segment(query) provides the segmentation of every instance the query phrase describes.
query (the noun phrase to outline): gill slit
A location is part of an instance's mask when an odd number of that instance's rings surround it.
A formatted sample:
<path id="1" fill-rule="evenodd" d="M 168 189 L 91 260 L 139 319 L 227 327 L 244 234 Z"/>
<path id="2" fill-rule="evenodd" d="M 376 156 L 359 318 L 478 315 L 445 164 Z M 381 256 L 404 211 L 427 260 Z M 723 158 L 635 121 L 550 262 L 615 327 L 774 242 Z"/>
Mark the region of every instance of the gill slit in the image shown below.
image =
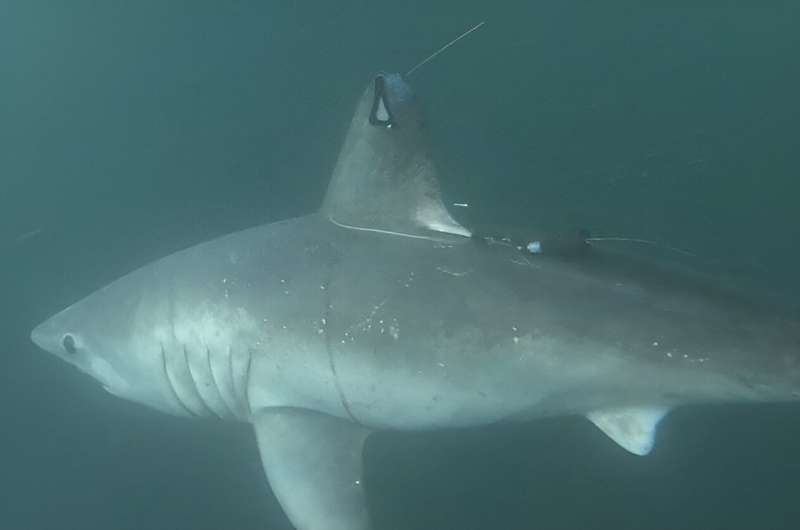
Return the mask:
<path id="1" fill-rule="evenodd" d="M 245 386 L 244 391 L 244 400 L 245 404 L 248 414 L 248 416 L 252 416 L 252 413 L 250 401 L 251 373 L 251 367 L 252 363 L 253 351 L 250 347 L 247 350 L 247 362 L 246 369 L 244 377 L 244 382 Z"/>
<path id="2" fill-rule="evenodd" d="M 199 388 L 194 374 L 192 370 L 188 355 L 188 353 L 185 343 L 182 347 L 188 374 L 200 403 L 207 413 L 216 417 L 222 419 L 220 415 L 211 407 L 207 404 L 205 399 Z"/>
<path id="3" fill-rule="evenodd" d="M 249 397 L 250 373 L 250 365 L 252 358 L 252 354 L 249 348 L 247 353 L 248 359 L 246 370 L 242 378 L 237 377 L 234 360 L 234 350 L 228 345 L 228 366 L 230 379 L 232 387 L 232 391 L 236 400 L 236 404 L 242 416 L 249 416 L 252 414 Z"/>
<path id="4" fill-rule="evenodd" d="M 196 414 L 183 402 L 175 388 L 174 383 L 168 369 L 166 354 L 166 352 L 162 342 L 160 342 L 160 348 L 162 359 L 162 367 L 167 383 L 167 385 L 176 401 L 189 416 L 196 416 Z"/>
<path id="5" fill-rule="evenodd" d="M 334 352 L 331 346 L 331 338 L 327 327 L 331 323 L 330 314 L 331 303 L 330 302 L 331 283 L 330 274 L 326 286 L 324 300 L 325 307 L 324 312 L 324 323 L 323 330 L 325 337 L 325 343 L 328 356 L 329 367 L 332 374 L 335 387 L 341 404 L 349 419 L 358 425 L 362 425 L 354 415 L 352 409 L 340 382 L 335 360 Z M 331 219 L 336 225 L 336 222 Z"/>
<path id="6" fill-rule="evenodd" d="M 237 417 L 236 413 L 232 410 L 230 405 L 223 395 L 223 393 L 212 366 L 210 348 L 206 345 L 206 357 L 208 369 L 216 392 L 225 409 L 231 416 L 235 418 Z"/>
<path id="7" fill-rule="evenodd" d="M 233 394 L 239 408 L 242 408 L 244 399 L 237 383 L 237 380 L 235 376 L 233 353 L 232 348 L 228 345 L 227 350 L 228 365 L 229 377 L 231 382 Z"/>

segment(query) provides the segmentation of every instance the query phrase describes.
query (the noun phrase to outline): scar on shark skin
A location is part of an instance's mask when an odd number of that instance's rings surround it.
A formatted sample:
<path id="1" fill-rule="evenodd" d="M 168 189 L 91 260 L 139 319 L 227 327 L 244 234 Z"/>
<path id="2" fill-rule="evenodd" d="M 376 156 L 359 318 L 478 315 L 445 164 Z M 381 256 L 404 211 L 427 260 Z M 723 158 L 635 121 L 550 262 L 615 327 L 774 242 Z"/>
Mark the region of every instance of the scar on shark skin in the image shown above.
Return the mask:
<path id="1" fill-rule="evenodd" d="M 436 270 L 445 274 L 455 277 L 460 277 L 467 276 L 470 272 L 470 270 L 460 271 L 456 271 L 446 267 L 442 266 L 436 266 Z"/>

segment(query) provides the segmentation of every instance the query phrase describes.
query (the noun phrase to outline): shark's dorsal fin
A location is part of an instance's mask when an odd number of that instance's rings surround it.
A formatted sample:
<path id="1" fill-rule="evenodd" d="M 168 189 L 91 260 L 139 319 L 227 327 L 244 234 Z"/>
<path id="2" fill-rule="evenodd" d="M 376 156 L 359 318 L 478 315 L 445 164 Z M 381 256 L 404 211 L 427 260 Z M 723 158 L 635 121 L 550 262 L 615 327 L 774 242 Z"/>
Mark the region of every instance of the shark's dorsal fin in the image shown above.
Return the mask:
<path id="1" fill-rule="evenodd" d="M 338 159 L 322 208 L 322 213 L 337 225 L 347 228 L 414 237 L 435 237 L 447 234 L 469 237 L 470 232 L 453 219 L 442 202 L 436 167 L 428 155 L 417 103 L 410 87 L 399 74 L 381 74 L 369 85 L 360 100 Z"/>
<path id="2" fill-rule="evenodd" d="M 653 447 L 658 424 L 668 412 L 668 408 L 658 407 L 631 407 L 627 408 L 608 409 L 595 411 L 586 414 L 587 418 L 621 447 L 634 454 L 642 456 L 649 454 Z"/>

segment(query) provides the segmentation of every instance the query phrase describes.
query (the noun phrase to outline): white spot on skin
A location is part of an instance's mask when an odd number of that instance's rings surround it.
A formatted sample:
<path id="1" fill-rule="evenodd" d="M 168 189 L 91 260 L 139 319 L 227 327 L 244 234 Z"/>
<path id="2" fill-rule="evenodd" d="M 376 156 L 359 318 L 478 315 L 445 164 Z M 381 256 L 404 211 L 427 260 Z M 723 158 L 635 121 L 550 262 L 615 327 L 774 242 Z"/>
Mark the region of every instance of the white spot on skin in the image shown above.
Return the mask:
<path id="1" fill-rule="evenodd" d="M 378 304 L 373 306 L 373 308 L 369 315 L 359 322 L 355 323 L 349 327 L 345 334 L 346 334 L 350 331 L 363 331 L 371 329 L 374 320 L 377 313 L 378 313 L 388 300 L 388 297 Z M 383 324 L 382 318 L 378 323 Z"/>
<path id="2" fill-rule="evenodd" d="M 654 341 L 652 344 L 653 347 L 657 347 L 659 346 L 659 342 L 658 341 Z"/>
<path id="3" fill-rule="evenodd" d="M 376 110 L 376 117 L 380 122 L 385 122 L 389 120 L 389 114 L 384 102 L 383 98 L 380 98 L 378 107 Z M 390 124 L 387 125 L 390 126 Z"/>

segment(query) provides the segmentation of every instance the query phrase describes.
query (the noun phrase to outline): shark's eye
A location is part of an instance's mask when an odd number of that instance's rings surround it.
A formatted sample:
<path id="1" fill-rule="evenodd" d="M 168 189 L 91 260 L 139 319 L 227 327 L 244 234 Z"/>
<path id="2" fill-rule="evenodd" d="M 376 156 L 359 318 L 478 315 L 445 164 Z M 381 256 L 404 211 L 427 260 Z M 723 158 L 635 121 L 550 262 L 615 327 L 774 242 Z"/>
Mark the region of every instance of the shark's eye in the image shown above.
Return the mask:
<path id="1" fill-rule="evenodd" d="M 66 353 L 70 355 L 75 355 L 77 352 L 77 348 L 75 340 L 73 336 L 67 333 L 62 339 L 62 346 Z"/>

